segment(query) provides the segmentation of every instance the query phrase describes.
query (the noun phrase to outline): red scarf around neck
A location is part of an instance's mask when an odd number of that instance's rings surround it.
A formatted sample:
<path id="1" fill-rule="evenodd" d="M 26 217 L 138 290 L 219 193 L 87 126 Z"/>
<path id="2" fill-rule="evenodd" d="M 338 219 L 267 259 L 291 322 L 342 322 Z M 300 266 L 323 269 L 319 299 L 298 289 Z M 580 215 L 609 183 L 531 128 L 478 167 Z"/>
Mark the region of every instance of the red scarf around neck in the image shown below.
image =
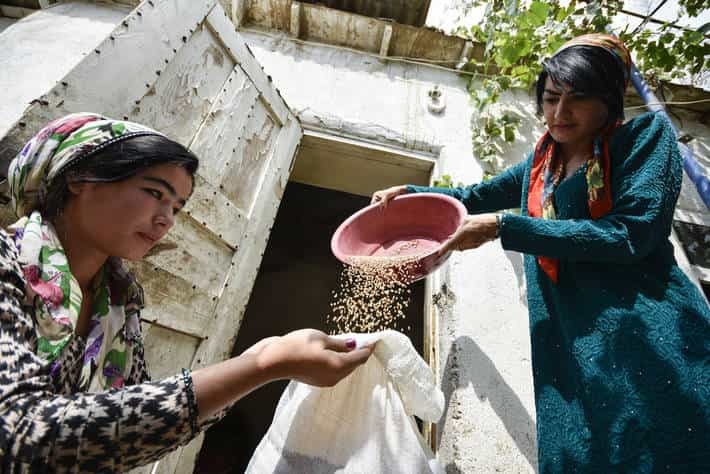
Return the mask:
<path id="1" fill-rule="evenodd" d="M 548 131 L 538 142 L 535 149 L 530 175 L 527 203 L 529 216 L 546 219 L 557 219 L 554 203 L 554 191 L 564 175 L 564 163 L 559 159 L 558 146 Z M 612 209 L 611 176 L 611 162 L 609 154 L 609 139 L 614 130 L 622 124 L 620 120 L 605 129 L 600 136 L 594 140 L 592 157 L 587 161 L 586 177 L 589 211 L 592 219 L 597 219 L 607 214 Z M 545 256 L 537 256 L 537 261 L 541 268 L 554 283 L 558 283 L 559 275 L 559 259 Z"/>

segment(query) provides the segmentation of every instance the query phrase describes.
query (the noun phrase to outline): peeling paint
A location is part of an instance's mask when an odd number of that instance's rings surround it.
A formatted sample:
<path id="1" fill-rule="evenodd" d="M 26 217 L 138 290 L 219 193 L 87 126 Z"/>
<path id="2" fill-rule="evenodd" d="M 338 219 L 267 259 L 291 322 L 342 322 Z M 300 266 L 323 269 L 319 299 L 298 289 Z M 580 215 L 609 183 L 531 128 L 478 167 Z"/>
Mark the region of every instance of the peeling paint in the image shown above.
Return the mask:
<path id="1" fill-rule="evenodd" d="M 306 127 L 310 126 L 315 128 L 338 132 L 344 136 L 363 139 L 423 153 L 433 155 L 438 155 L 442 147 L 441 143 L 425 140 L 420 140 L 413 142 L 401 132 L 376 123 L 361 121 L 356 122 L 346 121 L 335 112 L 327 112 L 317 113 L 307 107 L 303 109 L 293 108 L 299 119 Z"/>

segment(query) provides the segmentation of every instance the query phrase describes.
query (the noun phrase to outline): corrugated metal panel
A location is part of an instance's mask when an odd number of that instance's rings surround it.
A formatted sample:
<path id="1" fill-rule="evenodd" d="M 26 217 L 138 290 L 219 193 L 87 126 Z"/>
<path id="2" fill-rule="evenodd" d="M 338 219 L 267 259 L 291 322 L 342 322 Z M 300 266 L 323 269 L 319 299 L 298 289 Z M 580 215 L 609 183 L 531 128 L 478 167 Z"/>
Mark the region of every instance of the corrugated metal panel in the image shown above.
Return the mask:
<path id="1" fill-rule="evenodd" d="M 390 19 L 399 23 L 417 26 L 421 26 L 424 24 L 431 0 L 303 0 L 304 3 L 319 4 L 324 5 L 330 8 L 341 10 L 376 18 L 383 18 Z"/>

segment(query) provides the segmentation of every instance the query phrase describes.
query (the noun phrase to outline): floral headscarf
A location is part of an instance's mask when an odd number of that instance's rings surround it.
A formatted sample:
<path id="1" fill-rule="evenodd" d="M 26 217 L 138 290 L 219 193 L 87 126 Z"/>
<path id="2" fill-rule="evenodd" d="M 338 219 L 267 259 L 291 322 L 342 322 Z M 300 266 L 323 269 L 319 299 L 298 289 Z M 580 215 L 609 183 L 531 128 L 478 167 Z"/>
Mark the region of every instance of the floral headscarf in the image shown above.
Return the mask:
<path id="1" fill-rule="evenodd" d="M 130 122 L 111 119 L 92 113 L 77 113 L 60 118 L 50 123 L 29 141 L 10 165 L 8 177 L 14 210 L 21 219 L 11 226 L 19 253 L 19 261 L 27 282 L 26 303 L 34 308 L 39 356 L 52 363 L 52 370 L 56 370 L 61 354 L 73 337 L 81 309 L 82 293 L 78 283 L 71 273 L 65 252 L 52 224 L 43 220 L 39 208 L 53 179 L 81 160 L 88 159 L 96 152 L 115 142 L 139 135 L 162 135 L 146 127 Z M 97 391 L 113 387 L 122 387 L 131 370 L 133 349 L 140 341 L 140 324 L 138 314 L 143 305 L 142 289 L 124 267 L 120 259 L 111 257 L 94 282 L 92 316 L 85 348 L 79 389 Z"/>
<path id="2" fill-rule="evenodd" d="M 528 214 L 533 217 L 548 219 L 557 219 L 554 204 L 554 191 L 561 180 L 564 170 L 564 163 L 558 158 L 556 143 L 548 131 L 538 142 L 535 149 L 528 190 Z M 597 219 L 608 213 L 612 207 L 611 174 L 611 165 L 608 148 L 610 135 L 622 123 L 618 121 L 604 129 L 594 141 L 592 155 L 586 163 L 586 177 L 588 193 L 588 207 L 592 218 Z M 613 36 L 604 34 L 589 34 L 577 37 L 564 44 L 555 54 L 571 47 L 583 45 L 603 48 L 615 57 L 624 74 L 625 81 L 624 88 L 628 85 L 631 68 L 631 58 L 628 50 L 621 40 Z M 554 258 L 538 256 L 537 261 L 541 268 L 553 282 L 558 283 L 559 267 L 559 260 Z"/>

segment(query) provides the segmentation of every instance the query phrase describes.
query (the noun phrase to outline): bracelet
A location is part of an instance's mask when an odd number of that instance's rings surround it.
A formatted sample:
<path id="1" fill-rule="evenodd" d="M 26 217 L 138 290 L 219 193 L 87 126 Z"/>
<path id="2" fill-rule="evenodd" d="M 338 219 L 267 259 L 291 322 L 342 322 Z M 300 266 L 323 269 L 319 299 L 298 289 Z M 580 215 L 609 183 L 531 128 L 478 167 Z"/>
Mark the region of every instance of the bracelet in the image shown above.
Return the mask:
<path id="1" fill-rule="evenodd" d="M 198 410 L 194 392 L 193 383 L 190 371 L 183 367 L 182 373 L 187 399 L 190 425 L 193 435 L 197 434 L 199 431 L 197 421 L 197 414 Z"/>
<path id="2" fill-rule="evenodd" d="M 495 238 L 499 238 L 500 234 L 502 218 L 501 214 L 496 214 L 496 229 Z"/>

